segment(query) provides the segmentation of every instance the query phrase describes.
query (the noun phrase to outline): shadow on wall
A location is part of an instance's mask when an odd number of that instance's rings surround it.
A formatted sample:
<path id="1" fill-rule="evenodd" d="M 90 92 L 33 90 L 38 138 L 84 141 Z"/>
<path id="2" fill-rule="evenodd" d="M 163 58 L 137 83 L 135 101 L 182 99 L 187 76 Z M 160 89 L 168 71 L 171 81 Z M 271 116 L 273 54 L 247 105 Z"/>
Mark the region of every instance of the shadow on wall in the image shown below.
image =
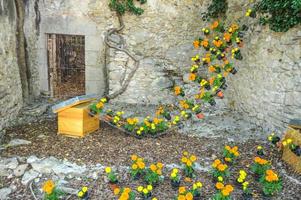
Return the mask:
<path id="1" fill-rule="evenodd" d="M 9 22 L 13 22 L 15 19 L 15 5 L 14 0 L 0 0 L 0 16 L 8 16 L 9 18 Z"/>

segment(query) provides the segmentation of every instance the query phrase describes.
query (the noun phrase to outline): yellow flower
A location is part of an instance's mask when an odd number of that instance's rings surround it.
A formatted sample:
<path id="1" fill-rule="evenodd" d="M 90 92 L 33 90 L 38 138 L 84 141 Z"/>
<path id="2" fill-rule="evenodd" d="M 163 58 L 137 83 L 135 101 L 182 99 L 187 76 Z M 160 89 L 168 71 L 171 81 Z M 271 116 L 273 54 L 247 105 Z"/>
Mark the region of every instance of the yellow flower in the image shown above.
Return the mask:
<path id="1" fill-rule="evenodd" d="M 292 139 L 288 138 L 290 139 L 287 139 L 287 144 L 288 144 L 292 143 Z"/>
<path id="2" fill-rule="evenodd" d="M 157 170 L 157 166 L 153 164 L 152 165 L 151 163 L 150 168 L 153 172 Z"/>
<path id="3" fill-rule="evenodd" d="M 287 146 L 287 141 L 283 141 L 282 143 L 284 147 Z"/>
<path id="4" fill-rule="evenodd" d="M 144 188 L 142 187 L 144 186 L 140 186 L 137 188 L 138 192 L 142 192 Z"/>
<path id="5" fill-rule="evenodd" d="M 119 188 L 115 188 L 114 190 L 114 194 L 117 195 L 120 193 L 120 189 Z"/>
<path id="6" fill-rule="evenodd" d="M 190 158 L 191 161 L 194 162 L 198 159 L 197 158 L 195 155 L 191 155 Z"/>
<path id="7" fill-rule="evenodd" d="M 178 173 L 178 169 L 176 168 L 175 167 L 172 171 L 174 172 L 172 173 Z"/>
<path id="8" fill-rule="evenodd" d="M 157 173 L 158 175 L 162 175 L 162 171 L 159 169 L 158 168 Z"/>
<path id="9" fill-rule="evenodd" d="M 196 184 L 193 184 L 193 190 L 196 190 L 198 188 Z"/>
<path id="10" fill-rule="evenodd" d="M 174 178 L 178 175 L 176 173 L 172 173 L 171 176 L 173 178 Z"/>
<path id="11" fill-rule="evenodd" d="M 154 198 L 151 199 L 153 200 L 158 200 L 158 199 L 154 197 Z"/>
<path id="12" fill-rule="evenodd" d="M 82 190 L 84 193 L 88 191 L 88 186 L 87 188 L 86 186 L 82 188 Z"/>
<path id="13" fill-rule="evenodd" d="M 137 164 L 133 164 L 132 167 L 133 170 L 136 170 L 138 168 Z"/>
<path id="14" fill-rule="evenodd" d="M 140 169 L 144 169 L 145 167 L 145 166 L 144 162 L 137 162 L 137 164 Z"/>
<path id="15" fill-rule="evenodd" d="M 184 156 L 188 156 L 188 152 L 186 151 L 184 151 L 183 154 Z"/>
<path id="16" fill-rule="evenodd" d="M 105 172 L 108 173 L 106 174 L 111 173 L 111 168 L 110 167 L 106 167 L 105 170 Z"/>
<path id="17" fill-rule="evenodd" d="M 159 162 L 158 161 L 157 166 L 158 168 L 162 169 L 163 168 L 163 164 Z"/>
<path id="18" fill-rule="evenodd" d="M 152 185 L 147 185 L 147 190 L 152 191 L 153 188 Z"/>
<path id="19" fill-rule="evenodd" d="M 124 193 L 130 193 L 131 191 L 131 189 L 127 187 L 125 188 L 124 189 Z"/>
<path id="20" fill-rule="evenodd" d="M 51 180 L 46 181 L 43 185 L 43 186 L 42 190 L 49 195 L 52 194 L 53 190 L 54 190 L 55 186 L 54 182 Z"/>
<path id="21" fill-rule="evenodd" d="M 215 183 L 217 184 L 215 185 L 217 189 L 221 190 L 222 189 L 224 188 L 224 184 L 220 182 L 217 182 L 219 183 Z"/>
<path id="22" fill-rule="evenodd" d="M 193 196 L 191 192 L 188 192 L 185 196 L 186 200 L 193 200 Z"/>
<path id="23" fill-rule="evenodd" d="M 81 191 L 79 192 L 78 193 L 78 197 L 82 198 L 84 195 L 85 194 Z"/>
<path id="24" fill-rule="evenodd" d="M 203 186 L 201 182 L 198 182 L 196 183 L 197 187 L 201 188 Z"/>
<path id="25" fill-rule="evenodd" d="M 144 187 L 143 192 L 145 194 L 147 194 L 149 192 L 146 187 L 145 189 Z"/>
<path id="26" fill-rule="evenodd" d="M 218 180 L 219 182 L 223 182 L 223 177 L 222 176 L 218 176 Z"/>
<path id="27" fill-rule="evenodd" d="M 257 150 L 262 150 L 263 149 L 262 146 L 257 146 Z"/>
<path id="28" fill-rule="evenodd" d="M 137 188 L 138 192 L 142 192 L 143 188 L 144 187 L 140 186 Z"/>
<path id="29" fill-rule="evenodd" d="M 134 162 L 135 161 L 138 159 L 138 156 L 134 154 L 134 155 L 131 156 L 131 158 Z"/>
<path id="30" fill-rule="evenodd" d="M 187 162 L 187 158 L 186 157 L 182 157 L 181 161 L 183 162 L 181 163 L 186 163 Z"/>
<path id="31" fill-rule="evenodd" d="M 106 103 L 107 101 L 107 99 L 106 98 L 102 98 L 100 101 L 103 103 Z"/>
<path id="32" fill-rule="evenodd" d="M 186 192 L 186 189 L 183 185 L 181 188 L 180 186 L 178 190 L 179 194 L 184 194 L 182 193 Z"/>
<path id="33" fill-rule="evenodd" d="M 244 182 L 243 181 L 243 179 L 241 177 L 236 180 L 240 183 Z"/>
<path id="34" fill-rule="evenodd" d="M 189 159 L 186 164 L 188 167 L 192 166 L 192 163 Z"/>

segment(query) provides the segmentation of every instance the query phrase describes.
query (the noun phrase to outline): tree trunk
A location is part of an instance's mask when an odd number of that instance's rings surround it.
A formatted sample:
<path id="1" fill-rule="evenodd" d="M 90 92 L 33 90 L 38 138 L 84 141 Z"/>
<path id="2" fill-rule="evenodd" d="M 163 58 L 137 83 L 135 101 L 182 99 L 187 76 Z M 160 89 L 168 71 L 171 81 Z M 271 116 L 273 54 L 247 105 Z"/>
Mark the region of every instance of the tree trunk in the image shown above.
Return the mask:
<path id="1" fill-rule="evenodd" d="M 17 27 L 16 30 L 17 48 L 16 46 L 18 64 L 19 68 L 20 75 L 22 87 L 22 94 L 24 103 L 28 102 L 29 100 L 30 95 L 29 78 L 29 70 L 27 62 L 26 47 L 26 43 L 23 26 L 24 28 L 25 9 L 25 5 L 23 1 L 24 0 L 15 0 L 16 11 L 17 15 L 16 23 Z"/>

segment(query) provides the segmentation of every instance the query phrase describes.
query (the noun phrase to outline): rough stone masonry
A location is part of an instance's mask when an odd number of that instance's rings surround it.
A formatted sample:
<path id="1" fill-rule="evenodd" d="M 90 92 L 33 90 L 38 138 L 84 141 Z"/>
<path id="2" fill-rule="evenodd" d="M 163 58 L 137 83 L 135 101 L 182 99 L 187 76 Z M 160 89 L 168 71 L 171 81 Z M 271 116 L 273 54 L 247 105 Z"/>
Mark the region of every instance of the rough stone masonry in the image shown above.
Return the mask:
<path id="1" fill-rule="evenodd" d="M 126 41 L 126 47 L 140 59 L 140 66 L 132 80 L 126 92 L 114 100 L 118 102 L 136 104 L 147 104 L 169 103 L 174 101 L 171 89 L 174 84 L 182 83 L 183 74 L 190 66 L 190 57 L 195 54 L 193 50 L 192 41 L 199 36 L 200 30 L 205 24 L 201 18 L 201 13 L 205 12 L 210 0 L 197 1 L 148 0 L 147 4 L 143 5 L 145 12 L 141 17 L 126 14 L 124 18 L 126 27 L 122 34 Z M 133 64 L 130 58 L 123 53 L 113 50 L 106 51 L 108 57 L 105 61 L 105 51 L 104 38 L 107 28 L 118 27 L 118 22 L 114 13 L 108 9 L 108 1 L 100 0 L 89 0 L 85 1 L 77 0 L 37 0 L 33 1 L 26 1 L 24 30 L 27 47 L 27 55 L 31 76 L 32 96 L 38 96 L 42 92 L 49 91 L 49 75 L 47 61 L 47 33 L 85 35 L 86 93 L 104 94 L 106 79 L 109 79 L 109 92 L 118 90 Z M 229 90 L 225 93 L 229 107 L 240 113 L 258 125 L 267 128 L 284 130 L 290 118 L 301 118 L 301 73 L 300 42 L 301 32 L 299 26 L 285 33 L 274 33 L 266 27 L 256 26 L 244 41 L 245 45 L 243 50 L 244 60 L 238 63 L 239 72 L 229 80 Z M 0 54 L 0 92 L 1 112 L 0 129 L 15 118 L 22 104 L 22 90 L 16 57 L 16 41 L 15 34 L 16 18 L 13 0 L 1 0 L 0 25 L 1 29 Z M 244 2 L 236 0 L 229 0 L 229 9 L 227 15 L 227 22 L 237 19 L 242 16 L 247 8 Z M 103 72 L 105 63 L 108 67 L 108 77 L 105 77 Z M 115 40 L 118 44 L 118 36 Z"/>

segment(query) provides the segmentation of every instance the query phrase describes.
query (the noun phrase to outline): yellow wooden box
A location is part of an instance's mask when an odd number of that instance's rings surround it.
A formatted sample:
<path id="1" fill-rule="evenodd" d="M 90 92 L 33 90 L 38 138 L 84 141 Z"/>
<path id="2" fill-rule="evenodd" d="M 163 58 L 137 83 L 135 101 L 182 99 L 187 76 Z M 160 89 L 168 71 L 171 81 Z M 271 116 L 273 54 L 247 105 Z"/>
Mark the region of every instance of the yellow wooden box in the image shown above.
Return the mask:
<path id="1" fill-rule="evenodd" d="M 58 112 L 58 134 L 61 134 L 72 137 L 82 137 L 99 129 L 99 119 L 97 116 L 91 117 L 89 114 L 89 108 L 90 102 L 85 102 L 62 110 Z"/>
<path id="2" fill-rule="evenodd" d="M 294 171 L 300 174 L 301 174 L 301 157 L 299 157 L 292 152 L 288 147 L 284 147 L 283 152 L 282 159 L 292 167 Z M 297 127 L 290 126 L 286 132 L 284 139 L 292 139 L 294 144 L 299 145 L 301 146 L 301 134 L 300 130 L 296 129 Z"/>

